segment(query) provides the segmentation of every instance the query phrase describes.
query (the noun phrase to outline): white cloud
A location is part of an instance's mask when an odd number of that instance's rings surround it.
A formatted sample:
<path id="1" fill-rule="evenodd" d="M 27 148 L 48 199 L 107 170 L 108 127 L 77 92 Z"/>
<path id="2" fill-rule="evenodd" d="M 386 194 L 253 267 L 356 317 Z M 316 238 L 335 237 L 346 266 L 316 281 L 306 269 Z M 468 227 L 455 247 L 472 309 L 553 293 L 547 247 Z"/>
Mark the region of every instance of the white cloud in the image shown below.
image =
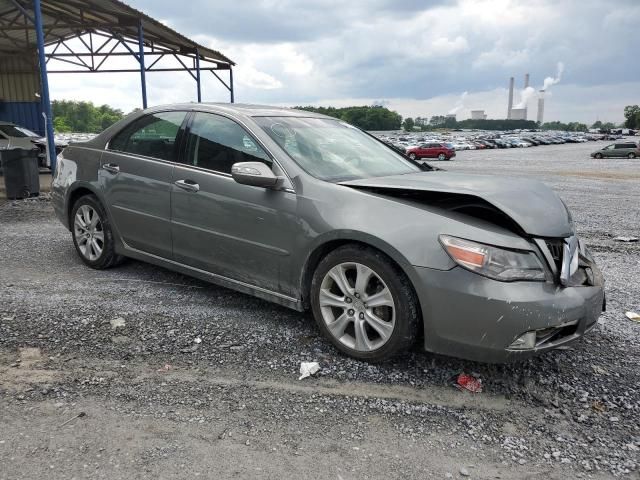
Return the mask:
<path id="1" fill-rule="evenodd" d="M 470 109 L 484 109 L 493 118 L 506 116 L 506 88 L 509 76 L 516 76 L 520 89 L 522 74 L 531 73 L 531 84 L 537 91 L 554 71 L 559 59 L 567 63 L 561 83 L 553 86 L 554 96 L 547 101 L 547 118 L 589 121 L 594 117 L 619 121 L 625 104 L 638 102 L 625 86 L 635 85 L 640 75 L 640 63 L 633 61 L 637 47 L 630 40 L 636 33 L 640 9 L 637 0 L 619 0 L 615 5 L 605 0 L 458 0 L 443 2 L 394 2 L 381 0 L 302 2 L 295 0 L 244 1 L 237 4 L 192 0 L 194 8 L 186 9 L 174 2 L 151 0 L 130 0 L 131 5 L 169 24 L 184 35 L 224 53 L 239 64 L 234 70 L 236 101 L 295 105 L 328 102 L 338 105 L 353 102 L 368 104 L 383 99 L 405 116 L 441 114 L 456 108 L 460 92 L 469 92 L 458 114 L 463 119 Z M 51 98 L 76 98 L 112 104 L 126 110 L 140 105 L 139 74 L 51 75 Z M 195 82 L 187 73 L 148 74 L 149 105 L 195 100 Z M 203 74 L 203 99 L 207 101 L 227 101 L 229 92 L 208 72 Z M 211 28 L 211 18 L 225 19 L 226 24 Z M 567 19 L 581 28 L 569 28 Z"/>
<path id="2" fill-rule="evenodd" d="M 431 42 L 431 46 L 435 51 L 436 54 L 441 55 L 450 55 L 469 50 L 469 46 L 466 38 L 458 35 L 455 39 L 451 40 L 445 37 L 439 37 L 435 39 Z"/>

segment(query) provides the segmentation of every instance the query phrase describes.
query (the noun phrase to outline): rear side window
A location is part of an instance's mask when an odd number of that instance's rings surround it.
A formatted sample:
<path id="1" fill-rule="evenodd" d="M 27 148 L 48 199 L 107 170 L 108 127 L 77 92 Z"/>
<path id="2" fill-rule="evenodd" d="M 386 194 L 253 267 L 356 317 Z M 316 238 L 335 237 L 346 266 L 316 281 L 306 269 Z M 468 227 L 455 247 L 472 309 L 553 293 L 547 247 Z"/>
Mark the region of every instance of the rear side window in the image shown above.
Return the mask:
<path id="1" fill-rule="evenodd" d="M 632 149 L 636 148 L 636 145 L 632 143 L 629 143 L 625 144 L 616 144 L 615 147 L 617 149 Z"/>
<path id="2" fill-rule="evenodd" d="M 228 118 L 213 114 L 205 113 L 196 113 L 189 128 L 186 159 L 188 164 L 214 171 L 230 174 L 232 165 L 239 162 L 260 161 L 271 166 L 271 160 L 265 152 L 241 126 Z"/>
<path id="3" fill-rule="evenodd" d="M 163 112 L 147 115 L 136 120 L 111 139 L 108 149 L 171 161 L 177 161 L 178 158 L 176 140 L 180 128 L 187 112 Z"/>

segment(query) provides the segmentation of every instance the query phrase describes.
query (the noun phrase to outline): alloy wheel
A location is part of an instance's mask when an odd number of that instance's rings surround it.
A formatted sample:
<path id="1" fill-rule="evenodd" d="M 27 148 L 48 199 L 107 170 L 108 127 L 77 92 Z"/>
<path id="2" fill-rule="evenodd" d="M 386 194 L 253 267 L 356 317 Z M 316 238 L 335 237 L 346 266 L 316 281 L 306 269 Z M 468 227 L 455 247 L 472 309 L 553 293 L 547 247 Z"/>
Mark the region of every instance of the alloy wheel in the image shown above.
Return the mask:
<path id="1" fill-rule="evenodd" d="M 101 256 L 104 248 L 104 232 L 101 219 L 97 211 L 89 205 L 82 205 L 77 210 L 74 221 L 74 235 L 80 252 L 88 261 L 95 261 Z"/>
<path id="2" fill-rule="evenodd" d="M 351 262 L 336 265 L 327 272 L 322 281 L 319 292 L 319 303 L 323 320 L 332 336 L 348 348 L 361 352 L 367 352 L 379 349 L 390 339 L 394 330 L 396 318 L 395 301 L 391 292 L 385 283 L 375 271 L 363 264 Z"/>
<path id="3" fill-rule="evenodd" d="M 447 160 L 446 159 L 446 155 L 443 153 L 442 153 L 438 155 L 438 159 L 441 161 Z"/>

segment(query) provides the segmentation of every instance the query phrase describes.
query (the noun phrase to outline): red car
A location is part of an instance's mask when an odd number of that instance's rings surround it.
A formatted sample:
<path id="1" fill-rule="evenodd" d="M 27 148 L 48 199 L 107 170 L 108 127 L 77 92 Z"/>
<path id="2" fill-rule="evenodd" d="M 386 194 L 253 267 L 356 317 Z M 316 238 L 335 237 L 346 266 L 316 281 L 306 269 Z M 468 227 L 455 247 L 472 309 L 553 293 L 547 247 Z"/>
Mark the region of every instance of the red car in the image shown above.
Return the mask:
<path id="1" fill-rule="evenodd" d="M 418 146 L 409 148 L 406 150 L 406 154 L 413 160 L 423 158 L 436 158 L 439 160 L 449 160 L 456 155 L 455 150 L 451 147 L 443 143 L 423 143 Z"/>

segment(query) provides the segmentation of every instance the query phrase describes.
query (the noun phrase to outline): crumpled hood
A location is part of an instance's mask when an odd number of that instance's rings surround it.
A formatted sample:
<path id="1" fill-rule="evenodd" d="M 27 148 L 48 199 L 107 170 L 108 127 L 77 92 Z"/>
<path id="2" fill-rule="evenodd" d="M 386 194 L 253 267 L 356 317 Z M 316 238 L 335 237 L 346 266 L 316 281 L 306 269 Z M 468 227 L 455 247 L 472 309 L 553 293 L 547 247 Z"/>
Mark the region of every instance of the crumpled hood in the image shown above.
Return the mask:
<path id="1" fill-rule="evenodd" d="M 543 237 L 566 237 L 572 235 L 574 230 L 570 213 L 560 198 L 551 188 L 540 182 L 521 178 L 457 173 L 445 171 L 435 171 L 339 182 L 343 186 L 381 191 L 388 190 L 403 190 L 446 193 L 473 196 L 484 200 L 507 215 L 521 227 L 523 231 L 532 236 Z"/>

